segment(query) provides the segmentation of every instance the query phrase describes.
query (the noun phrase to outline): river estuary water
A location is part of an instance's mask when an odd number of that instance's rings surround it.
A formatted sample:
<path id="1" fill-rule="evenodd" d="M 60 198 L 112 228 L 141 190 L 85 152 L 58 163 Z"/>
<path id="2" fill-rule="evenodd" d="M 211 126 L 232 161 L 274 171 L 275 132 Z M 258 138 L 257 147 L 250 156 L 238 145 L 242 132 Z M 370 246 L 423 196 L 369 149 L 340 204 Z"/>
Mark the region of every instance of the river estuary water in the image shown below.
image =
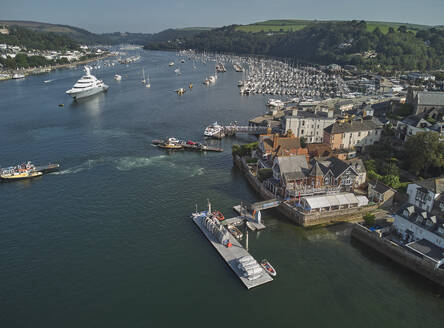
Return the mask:
<path id="1" fill-rule="evenodd" d="M 246 123 L 249 118 L 265 111 L 265 98 L 261 96 L 241 97 L 236 86 L 241 74 L 232 70 L 220 75 L 217 83 L 209 88 L 201 84 L 206 76 L 212 74 L 213 64 L 196 63 L 196 71 L 190 61 L 180 64 L 182 75 L 177 77 L 167 62 L 179 60 L 174 53 L 156 52 L 141 52 L 142 60 L 137 63 L 104 68 L 91 72 L 111 86 L 108 92 L 75 104 L 65 93 L 82 74 L 81 69 L 59 70 L 48 74 L 0 83 L 0 165 L 6 166 L 30 160 L 37 164 L 60 162 L 62 171 L 29 181 L 0 184 L 0 327 L 170 327 L 174 326 L 213 327 L 444 327 L 444 291 L 350 239 L 348 229 L 342 226 L 305 230 L 290 223 L 273 210 L 263 213 L 267 229 L 259 233 L 250 233 L 250 251 L 257 259 L 268 258 L 278 271 L 278 277 L 271 283 L 248 291 L 224 262 L 189 218 L 196 204 L 203 210 L 207 198 L 228 216 L 235 215 L 231 208 L 241 202 L 252 202 L 260 200 L 232 164 L 230 145 L 255 140 L 248 136 L 212 142 L 225 148 L 223 153 L 166 152 L 149 145 L 152 139 L 171 136 L 196 140 L 202 139 L 203 128 L 214 121 Z M 141 84 L 142 67 L 149 73 L 152 87 L 148 89 Z M 172 90 L 186 86 L 191 82 L 196 86 L 180 98 Z M 116 72 L 124 77 L 120 83 L 112 79 Z"/>

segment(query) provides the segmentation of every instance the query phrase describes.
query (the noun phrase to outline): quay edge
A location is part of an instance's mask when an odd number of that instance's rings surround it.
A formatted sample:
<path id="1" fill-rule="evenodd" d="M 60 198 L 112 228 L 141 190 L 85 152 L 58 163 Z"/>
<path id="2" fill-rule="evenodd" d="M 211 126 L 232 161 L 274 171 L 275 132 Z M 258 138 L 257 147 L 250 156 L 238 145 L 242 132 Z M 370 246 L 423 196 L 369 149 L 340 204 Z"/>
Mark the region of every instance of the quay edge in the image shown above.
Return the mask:
<path id="1" fill-rule="evenodd" d="M 351 233 L 351 238 L 356 240 L 378 252 L 392 260 L 398 264 L 403 266 L 432 281 L 442 287 L 444 287 L 444 269 L 436 269 L 434 263 L 426 258 L 422 258 L 410 252 L 401 246 L 396 244 L 385 238 L 381 237 L 375 232 L 371 231 L 359 224 L 354 224 Z"/>

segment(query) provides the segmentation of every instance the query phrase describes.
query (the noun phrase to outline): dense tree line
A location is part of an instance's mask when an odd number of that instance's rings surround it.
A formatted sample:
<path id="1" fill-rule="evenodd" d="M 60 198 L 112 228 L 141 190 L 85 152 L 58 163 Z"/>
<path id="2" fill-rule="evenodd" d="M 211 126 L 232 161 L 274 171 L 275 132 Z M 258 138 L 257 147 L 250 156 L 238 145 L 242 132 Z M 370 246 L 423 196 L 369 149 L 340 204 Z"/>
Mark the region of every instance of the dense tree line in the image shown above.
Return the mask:
<path id="1" fill-rule="evenodd" d="M 39 67 L 52 65 L 57 64 L 66 64 L 70 62 L 65 58 L 57 60 L 49 60 L 42 56 L 29 56 L 24 53 L 19 53 L 13 58 L 8 56 L 6 59 L 0 57 L 0 63 L 4 68 L 13 69 L 20 68 Z"/>
<path id="2" fill-rule="evenodd" d="M 189 48 L 204 51 L 262 55 L 289 58 L 302 62 L 318 64 L 324 64 L 337 63 L 342 65 L 351 64 L 368 69 L 386 69 L 427 70 L 440 68 L 444 67 L 444 31 L 432 28 L 427 30 L 409 31 L 404 25 L 396 29 L 390 28 L 387 33 L 382 33 L 379 27 L 370 32 L 365 21 L 350 21 L 348 22 L 314 22 L 299 31 L 272 34 L 265 32 L 252 33 L 237 30 L 235 25 L 203 32 L 191 37 L 165 42 L 151 42 L 144 48 L 156 50 L 160 49 L 167 50 L 187 49 Z M 376 57 L 372 59 L 371 52 L 376 52 Z"/>
<path id="3" fill-rule="evenodd" d="M 47 50 L 79 50 L 79 44 L 70 38 L 66 36 L 61 35 L 54 33 L 48 33 L 32 31 L 32 30 L 24 28 L 11 28 L 9 35 L 4 35 L 0 34 L 0 43 L 5 43 L 9 45 L 14 45 L 24 47 L 28 49 Z"/>

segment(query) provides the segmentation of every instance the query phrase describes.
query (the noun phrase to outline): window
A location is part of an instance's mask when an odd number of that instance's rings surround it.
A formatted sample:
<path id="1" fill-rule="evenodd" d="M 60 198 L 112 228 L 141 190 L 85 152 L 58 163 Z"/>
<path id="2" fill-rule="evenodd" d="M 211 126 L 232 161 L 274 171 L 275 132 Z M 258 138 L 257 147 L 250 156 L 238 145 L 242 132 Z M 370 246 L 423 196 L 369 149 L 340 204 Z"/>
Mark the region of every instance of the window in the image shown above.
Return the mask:
<path id="1" fill-rule="evenodd" d="M 301 131 L 301 135 L 303 135 L 304 134 L 304 130 L 302 129 Z"/>
<path id="2" fill-rule="evenodd" d="M 305 121 L 303 120 L 302 122 L 302 126 L 304 126 L 305 125 Z"/>
<path id="3" fill-rule="evenodd" d="M 361 132 L 358 132 L 358 137 L 360 137 L 361 136 Z"/>
<path id="4" fill-rule="evenodd" d="M 318 130 L 320 127 L 319 123 L 317 126 Z"/>
<path id="5" fill-rule="evenodd" d="M 343 143 L 342 145 L 341 143 L 340 148 L 343 149 L 344 147 Z"/>

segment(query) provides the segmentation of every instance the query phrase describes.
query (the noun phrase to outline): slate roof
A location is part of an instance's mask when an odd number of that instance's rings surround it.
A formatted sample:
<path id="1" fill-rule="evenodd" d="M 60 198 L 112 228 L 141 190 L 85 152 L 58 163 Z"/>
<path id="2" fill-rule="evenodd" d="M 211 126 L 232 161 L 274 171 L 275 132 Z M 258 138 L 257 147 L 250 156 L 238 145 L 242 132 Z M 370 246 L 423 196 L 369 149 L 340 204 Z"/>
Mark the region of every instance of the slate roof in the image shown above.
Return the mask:
<path id="1" fill-rule="evenodd" d="M 386 185 L 379 181 L 373 181 L 368 184 L 371 185 L 373 189 L 379 193 L 379 194 L 383 194 L 390 190 L 394 190 L 392 188 Z"/>
<path id="2" fill-rule="evenodd" d="M 323 162 L 322 160 L 321 164 L 323 164 L 326 168 L 330 169 L 335 177 L 337 177 L 341 175 L 350 165 L 343 161 L 335 157 L 332 157 Z M 352 168 L 357 175 L 358 173 L 352 166 Z"/>
<path id="3" fill-rule="evenodd" d="M 319 164 L 317 161 L 315 161 L 309 173 L 310 176 L 315 176 L 315 177 L 319 176 L 323 176 L 324 174 L 324 173 Z"/>
<path id="4" fill-rule="evenodd" d="M 416 94 L 417 99 L 417 104 L 420 105 L 431 105 L 444 106 L 444 92 L 432 92 L 421 91 Z"/>
<path id="5" fill-rule="evenodd" d="M 439 194 L 444 193 L 444 177 L 442 178 L 431 178 L 418 181 L 414 182 L 416 184 L 427 189 L 427 190 L 431 191 L 435 194 Z"/>
<path id="6" fill-rule="evenodd" d="M 374 130 L 381 127 L 377 123 L 372 120 L 361 120 L 363 121 L 357 120 L 359 121 L 354 121 L 350 122 L 342 123 L 337 122 L 325 128 L 324 131 L 325 131 L 330 134 L 335 134 L 347 132 L 354 132 L 363 131 Z"/>
<path id="7" fill-rule="evenodd" d="M 279 167 L 281 174 L 285 174 L 297 172 L 301 172 L 304 170 L 308 170 L 308 164 L 305 155 L 296 155 L 298 156 L 293 156 L 277 157 L 277 162 L 278 160 Z"/>

